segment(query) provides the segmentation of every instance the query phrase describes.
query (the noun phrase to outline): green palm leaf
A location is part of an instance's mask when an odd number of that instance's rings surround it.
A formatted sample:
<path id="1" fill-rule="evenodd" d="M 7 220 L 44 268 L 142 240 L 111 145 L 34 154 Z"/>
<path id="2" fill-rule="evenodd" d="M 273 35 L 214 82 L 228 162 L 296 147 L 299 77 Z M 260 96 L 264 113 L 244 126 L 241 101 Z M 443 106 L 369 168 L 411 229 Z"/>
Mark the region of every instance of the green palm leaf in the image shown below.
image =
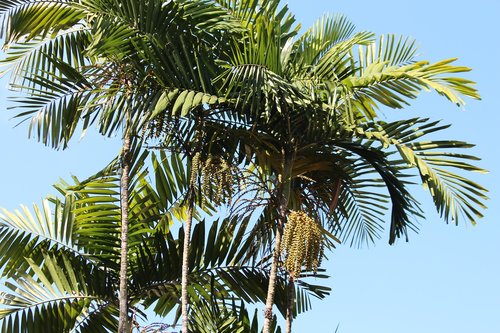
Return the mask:
<path id="1" fill-rule="evenodd" d="M 63 202 L 57 199 L 45 200 L 41 206 L 34 205 L 34 214 L 26 206 L 22 206 L 20 211 L 10 212 L 4 209 L 0 215 L 0 252 L 2 272 L 3 276 L 10 276 L 18 272 L 22 272 L 28 269 L 28 264 L 24 259 L 28 257 L 39 265 L 43 260 L 43 253 L 49 251 L 66 251 L 77 257 L 89 259 L 89 253 L 75 244 L 74 233 L 74 215 L 71 209 L 74 199 L 68 195 Z"/>
<path id="2" fill-rule="evenodd" d="M 0 34 L 4 39 L 6 45 L 24 38 L 29 42 L 32 38 L 39 38 L 44 39 L 50 35 L 56 35 L 61 31 L 76 25 L 85 17 L 84 11 L 77 7 L 73 1 L 19 1 L 7 1 L 3 2 L 0 8 L 0 19 L 4 20 Z"/>
<path id="3" fill-rule="evenodd" d="M 350 246 L 354 246 L 358 247 L 364 244 L 368 245 L 381 237 L 384 222 L 383 218 L 387 211 L 387 207 L 390 198 L 379 189 L 383 185 L 382 180 L 373 172 L 369 164 L 359 161 L 351 162 L 351 171 L 345 185 L 341 187 L 341 191 L 337 203 L 336 212 L 330 219 L 330 227 L 339 237 L 342 241 L 349 242 Z"/>
<path id="4" fill-rule="evenodd" d="M 415 168 L 420 176 L 422 182 L 432 195 L 437 210 L 446 221 L 452 221 L 457 223 L 461 217 L 474 224 L 476 219 L 482 216 L 481 210 L 485 208 L 484 202 L 487 198 L 485 188 L 455 172 L 455 170 L 482 173 L 486 171 L 469 162 L 480 160 L 475 156 L 459 153 L 458 150 L 470 148 L 474 146 L 465 142 L 449 140 L 437 141 L 419 141 L 423 136 L 444 130 L 448 127 L 437 122 L 430 122 L 426 119 L 415 118 L 410 120 L 387 123 L 368 123 L 365 128 L 357 132 L 359 136 L 381 142 L 384 147 L 394 146 L 403 160 L 397 163 L 403 168 Z"/>
<path id="5" fill-rule="evenodd" d="M 393 35 L 381 36 L 378 43 L 358 48 L 358 67 L 354 76 L 344 79 L 342 83 L 353 90 L 356 94 L 355 98 L 372 105 L 376 105 L 376 102 L 394 108 L 401 108 L 408 103 L 407 99 L 415 99 L 421 90 L 434 90 L 459 106 L 465 105 L 461 96 L 466 96 L 478 99 L 479 97 L 472 81 L 454 76 L 471 70 L 467 67 L 454 65 L 455 59 L 448 59 L 433 63 L 415 60 L 414 56 L 416 52 L 415 43 L 409 39 L 397 38 Z"/>
<path id="6" fill-rule="evenodd" d="M 312 66 L 317 63 L 319 59 L 335 45 L 352 37 L 355 30 L 354 24 L 348 20 L 348 18 L 342 15 L 337 15 L 333 16 L 325 15 L 315 22 L 311 28 L 304 33 L 296 43 L 296 50 L 294 56 L 299 58 L 293 60 L 294 64 L 297 61 L 301 62 L 305 65 Z"/>
<path id="7" fill-rule="evenodd" d="M 43 266 L 36 264 L 31 260 L 27 258 L 32 274 L 20 272 L 14 276 L 15 283 L 8 282 L 4 285 L 12 291 L 1 293 L 0 302 L 3 306 L 0 312 L 2 331 L 19 332 L 43 332 L 47 330 L 55 332 L 69 331 L 77 322 L 78 318 L 93 304 L 98 304 L 106 301 L 105 295 L 93 292 L 92 287 L 93 283 L 87 280 L 88 276 L 80 270 L 82 266 L 76 267 L 63 253 L 56 255 L 45 255 Z M 98 280 L 98 275 L 93 277 Z"/>
<path id="8" fill-rule="evenodd" d="M 49 78 L 51 73 L 57 72 L 57 68 L 52 59 L 52 54 L 64 54 L 70 66 L 77 68 L 84 66 L 86 60 L 83 53 L 89 42 L 89 38 L 87 33 L 79 29 L 73 29 L 61 33 L 55 37 L 43 39 L 37 38 L 32 39 L 31 41 L 10 45 L 5 58 L 0 63 L 2 65 L 8 68 L 0 72 L 1 75 L 11 72 L 11 83 L 15 86 L 27 86 L 31 88 L 36 86 L 34 82 L 26 79 L 37 76 L 45 78 Z"/>
<path id="9" fill-rule="evenodd" d="M 199 222 L 194 229 L 191 241 L 192 247 L 190 254 L 189 293 L 193 303 L 203 302 L 212 297 L 223 299 L 227 297 L 234 297 L 245 302 L 253 303 L 262 301 L 266 298 L 268 276 L 267 269 L 268 263 L 255 261 L 259 251 L 259 247 L 253 244 L 253 239 L 245 237 L 250 219 L 245 219 L 242 224 L 236 227 L 235 219 L 225 219 L 220 223 L 214 222 L 206 234 L 206 222 Z M 180 273 L 179 268 L 182 257 L 182 241 L 183 233 L 180 229 L 178 239 L 174 239 L 170 233 L 166 239 L 159 234 L 143 245 L 131 265 L 134 287 L 130 289 L 139 292 L 132 298 L 140 300 L 147 296 L 145 307 L 155 304 L 155 311 L 160 315 L 165 315 L 177 306 L 177 301 L 180 296 Z M 305 283 L 298 286 L 302 302 L 308 305 L 300 308 L 301 312 L 307 310 L 309 305 L 309 297 L 313 296 L 321 298 L 328 294 L 329 289 L 313 286 Z M 277 295 L 279 309 L 283 314 L 286 307 L 286 278 L 279 278 L 280 288 Z"/>

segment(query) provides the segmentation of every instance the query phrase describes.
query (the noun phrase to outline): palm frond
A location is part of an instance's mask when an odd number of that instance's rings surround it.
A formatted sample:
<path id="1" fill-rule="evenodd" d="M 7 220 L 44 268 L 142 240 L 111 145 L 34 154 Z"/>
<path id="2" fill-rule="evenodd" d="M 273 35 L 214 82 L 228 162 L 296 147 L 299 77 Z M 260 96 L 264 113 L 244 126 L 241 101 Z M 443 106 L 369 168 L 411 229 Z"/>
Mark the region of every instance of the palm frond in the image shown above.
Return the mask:
<path id="1" fill-rule="evenodd" d="M 258 321 L 258 309 L 255 310 L 253 317 L 250 316 L 245 304 L 234 299 L 220 300 L 213 299 L 199 304 L 193 304 L 192 315 L 190 322 L 191 329 L 196 332 L 205 333 L 227 332 L 250 333 L 257 333 L 261 331 Z M 277 316 L 274 314 L 270 330 L 271 333 L 280 333 L 282 329 L 278 326 Z"/>
<path id="2" fill-rule="evenodd" d="M 11 74 L 11 85 L 15 86 L 24 86 L 35 87 L 35 82 L 25 79 L 37 76 L 46 78 L 50 77 L 50 73 L 55 73 L 59 70 L 52 59 L 55 54 L 59 55 L 63 54 L 69 65 L 75 68 L 80 68 L 86 64 L 86 59 L 84 56 L 84 51 L 89 42 L 89 37 L 86 31 L 76 28 L 62 32 L 53 38 L 34 38 L 30 41 L 25 41 L 11 45 L 8 50 L 4 59 L 0 63 L 1 66 L 6 68 L 0 72 L 0 75 Z"/>
<path id="3" fill-rule="evenodd" d="M 342 242 L 347 242 L 352 246 L 360 247 L 362 245 L 368 245 L 374 242 L 381 237 L 384 222 L 383 218 L 386 213 L 389 202 L 389 197 L 380 189 L 383 185 L 383 181 L 376 175 L 370 165 L 362 161 L 355 161 L 350 166 L 351 168 L 347 179 L 341 189 L 335 210 L 335 214 L 331 214 L 329 221 L 329 228 L 340 238 Z"/>
<path id="4" fill-rule="evenodd" d="M 242 64 L 227 70 L 219 79 L 224 77 L 225 84 L 222 88 L 222 94 L 237 109 L 262 119 L 269 120 L 275 113 L 282 114 L 290 107 L 297 105 L 306 104 L 308 101 L 290 82 L 263 66 L 252 64 Z M 295 99 L 291 97 L 298 94 L 305 98 Z"/>
<path id="5" fill-rule="evenodd" d="M 85 17 L 84 11 L 77 7 L 73 1 L 59 1 L 55 0 L 49 1 L 22 1 L 3 1 L 0 10 L 0 19 L 3 20 L 0 32 L 0 37 L 4 38 L 5 47 L 20 40 L 29 41 L 34 38 L 39 38 L 44 39 L 48 36 L 52 35 L 56 35 L 61 31 L 76 25 Z"/>
<path id="6" fill-rule="evenodd" d="M 233 299 L 233 302 L 213 299 L 209 299 L 209 300 L 194 304 L 190 313 L 190 329 L 193 331 L 203 333 L 212 333 L 219 332 L 223 333 L 236 332 L 244 332 L 244 323 L 239 321 L 239 313 L 241 310 Z"/>
<path id="7" fill-rule="evenodd" d="M 294 43 L 296 48 L 294 57 L 298 58 L 293 61 L 295 64 L 297 61 L 309 66 L 315 65 L 320 58 L 333 47 L 337 44 L 350 38 L 353 34 L 355 30 L 354 24 L 347 19 L 344 15 L 338 15 L 332 16 L 327 14 L 315 22 L 312 27 L 308 30 Z"/>
<path id="8" fill-rule="evenodd" d="M 156 103 L 154 110 L 150 117 L 153 120 L 167 109 L 172 116 L 180 116 L 182 117 L 187 116 L 190 111 L 196 108 L 203 106 L 212 105 L 224 102 L 225 99 L 214 95 L 198 91 L 190 90 L 184 90 L 174 89 L 174 90 L 163 92 Z"/>
<path id="9" fill-rule="evenodd" d="M 348 39 L 341 41 L 334 45 L 318 59 L 316 64 L 308 69 L 308 73 L 304 73 L 314 79 L 325 81 L 337 82 L 343 80 L 351 75 L 353 71 L 351 67 L 352 59 L 350 59 L 349 54 L 353 47 L 360 45 L 365 45 L 371 42 L 373 38 L 373 33 L 367 32 L 358 32 Z"/>
<path id="10" fill-rule="evenodd" d="M 472 223 L 476 223 L 476 218 L 482 217 L 481 210 L 486 208 L 484 202 L 487 198 L 487 189 L 454 171 L 485 173 L 485 170 L 470 163 L 470 161 L 480 160 L 474 156 L 457 152 L 457 150 L 472 148 L 474 146 L 463 141 L 441 140 L 419 141 L 424 136 L 442 131 L 450 126 L 442 125 L 437 121 L 431 122 L 427 119 L 414 118 L 407 120 L 385 123 L 376 122 L 367 124 L 365 128 L 358 131 L 356 135 L 381 142 L 382 146 L 387 148 L 391 146 L 396 148 L 402 159 L 401 167 L 414 168 L 418 171 L 423 185 L 429 190 L 438 211 L 446 222 L 452 221 L 457 223 L 461 217 Z"/>
<path id="11" fill-rule="evenodd" d="M 381 36 L 379 42 L 359 48 L 357 57 L 359 65 L 355 75 L 343 80 L 343 84 L 352 89 L 359 97 L 354 98 L 369 99 L 364 103 L 377 104 L 370 101 L 374 101 L 392 108 L 401 108 L 409 103 L 408 99 L 415 99 L 421 90 L 433 90 L 459 106 L 465 105 L 462 96 L 479 99 L 479 95 L 474 87 L 474 82 L 466 79 L 455 76 L 455 74 L 467 72 L 471 70 L 469 68 L 452 64 L 458 59 L 448 59 L 433 63 L 422 61 L 416 61 L 414 58 L 416 51 L 415 43 L 409 39 L 397 38 L 393 35 Z"/>
<path id="12" fill-rule="evenodd" d="M 393 244 L 397 238 L 404 236 L 408 241 L 408 228 L 414 231 L 418 230 L 413 219 L 416 217 L 423 217 L 418 203 L 409 192 L 408 187 L 411 183 L 404 179 L 408 176 L 399 164 L 390 160 L 388 155 L 375 148 L 371 147 L 371 143 L 365 144 L 361 142 L 344 142 L 338 141 L 334 145 L 357 155 L 363 159 L 370 165 L 372 169 L 378 173 L 383 182 L 391 200 L 391 220 L 389 234 L 389 243 Z"/>
<path id="13" fill-rule="evenodd" d="M 68 331 L 74 326 L 78 319 L 90 306 L 106 300 L 102 295 L 92 293 L 90 282 L 85 280 L 87 276 L 78 271 L 64 255 L 60 254 L 56 256 L 46 255 L 42 266 L 37 265 L 32 260 L 27 259 L 33 274 L 19 272 L 15 277 L 15 283 L 8 282 L 4 285 L 11 291 L 1 293 L 0 302 L 3 306 L 0 312 L 0 319 L 2 330 L 12 332 L 43 332 L 47 330 L 58 332 Z"/>
<path id="14" fill-rule="evenodd" d="M 89 126 L 91 109 L 85 110 L 85 106 L 90 102 L 89 92 L 94 88 L 82 74 L 67 64 L 53 59 L 53 64 L 57 69 L 58 73 L 42 76 L 35 75 L 26 79 L 29 83 L 25 86 L 18 87 L 28 96 L 15 99 L 16 107 L 22 111 L 15 117 L 24 120 L 29 120 L 29 134 L 35 136 L 40 141 L 55 148 L 66 147 L 69 140 L 73 135 L 80 120 L 84 117 L 83 131 Z"/>
<path id="15" fill-rule="evenodd" d="M 89 254 L 84 249 L 77 247 L 74 237 L 74 216 L 72 210 L 73 200 L 72 196 L 67 196 L 63 202 L 57 199 L 44 200 L 42 206 L 33 205 L 34 214 L 25 206 L 13 213 L 3 209 L 0 217 L 0 262 L 3 276 L 10 276 L 18 272 L 22 272 L 28 270 L 28 264 L 24 259 L 28 257 L 36 263 L 41 263 L 43 259 L 43 253 L 49 251 L 66 251 L 77 257 L 83 257 L 89 259 Z"/>
<path id="16" fill-rule="evenodd" d="M 211 296 L 218 298 L 236 298 L 247 303 L 252 303 L 264 301 L 267 293 L 268 273 L 268 263 L 264 262 L 260 263 L 255 261 L 260 249 L 253 244 L 253 239 L 246 237 L 249 218 L 244 219 L 242 225 L 236 226 L 236 216 L 232 219 L 225 219 L 220 223 L 215 221 L 206 233 L 204 221 L 198 223 L 193 231 L 191 243 L 189 280 L 190 279 L 189 295 L 193 303 L 206 301 Z M 177 306 L 177 301 L 180 296 L 180 272 L 178 268 L 182 259 L 182 241 L 183 233 L 181 228 L 178 239 L 174 239 L 170 234 L 165 238 L 158 233 L 151 241 L 154 246 L 142 246 L 137 258 L 131 264 L 134 278 L 132 282 L 135 286 L 132 290 L 137 290 L 139 294 L 133 295 L 139 299 L 145 299 L 145 307 L 155 304 L 155 312 L 163 316 Z M 300 291 L 305 303 L 312 296 L 322 298 L 328 293 L 328 289 L 305 284 L 300 284 Z M 277 292 L 278 308 L 285 314 L 286 304 L 286 278 L 278 278 L 280 287 Z"/>

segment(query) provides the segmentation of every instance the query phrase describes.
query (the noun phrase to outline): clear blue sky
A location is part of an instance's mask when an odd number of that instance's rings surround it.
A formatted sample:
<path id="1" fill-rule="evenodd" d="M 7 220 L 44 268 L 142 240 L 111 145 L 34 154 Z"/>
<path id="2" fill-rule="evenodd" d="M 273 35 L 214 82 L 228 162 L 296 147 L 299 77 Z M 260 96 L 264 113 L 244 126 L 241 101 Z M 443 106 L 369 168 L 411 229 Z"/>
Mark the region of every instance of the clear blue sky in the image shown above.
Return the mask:
<path id="1" fill-rule="evenodd" d="M 481 166 L 490 170 L 490 174 L 474 178 L 490 189 L 489 209 L 476 227 L 447 225 L 439 219 L 424 192 L 417 187 L 417 195 L 425 205 L 427 219 L 421 222 L 421 232 L 411 235 L 409 244 L 401 241 L 394 246 L 387 245 L 387 239 L 383 239 L 374 246 L 359 250 L 340 245 L 325 266 L 332 277 L 327 284 L 333 288 L 332 296 L 323 301 L 314 303 L 313 311 L 298 317 L 294 324 L 294 332 L 334 332 L 338 323 L 340 333 L 468 333 L 473 332 L 500 333 L 500 234 L 498 190 L 500 179 L 498 174 L 500 161 L 493 142 L 499 131 L 498 88 L 500 49 L 500 3 L 495 0 L 459 1 L 445 0 L 437 1 L 425 0 L 407 3 L 391 0 L 367 1 L 346 1 L 295 0 L 288 3 L 298 19 L 306 28 L 325 12 L 346 14 L 357 26 L 359 30 L 370 30 L 378 34 L 397 33 L 415 38 L 420 46 L 421 58 L 434 61 L 457 56 L 460 64 L 474 68 L 466 77 L 477 81 L 483 101 L 469 101 L 463 110 L 432 94 L 425 94 L 408 109 L 399 111 L 401 118 L 419 115 L 454 123 L 446 137 L 476 143 L 475 154 L 483 158 Z M 67 178 L 72 174 L 84 177 L 95 171 L 118 152 L 119 140 L 88 136 L 79 143 L 76 139 L 67 151 L 53 151 L 27 139 L 27 126 L 12 127 L 17 123 L 10 119 L 15 112 L 5 110 L 7 91 L 5 81 L 0 81 L 0 150 L 2 158 L 0 162 L 0 207 L 13 209 L 22 203 L 38 202 L 51 190 L 50 186 L 60 177 Z"/>

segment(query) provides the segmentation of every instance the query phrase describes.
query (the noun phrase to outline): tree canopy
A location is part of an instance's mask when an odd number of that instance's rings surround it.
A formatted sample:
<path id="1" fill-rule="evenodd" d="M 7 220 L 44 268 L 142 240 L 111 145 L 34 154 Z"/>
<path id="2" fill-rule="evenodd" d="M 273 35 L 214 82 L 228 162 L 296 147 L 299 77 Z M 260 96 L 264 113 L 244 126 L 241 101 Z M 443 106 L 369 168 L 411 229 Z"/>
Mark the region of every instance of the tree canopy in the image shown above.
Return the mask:
<path id="1" fill-rule="evenodd" d="M 370 32 L 358 32 L 345 16 L 325 16 L 303 33 L 289 9 L 277 0 L 213 1 L 112 0 L 58 1 L 10 0 L 0 5 L 6 69 L 12 76 L 12 87 L 21 92 L 16 101 L 18 117 L 29 122 L 29 132 L 44 144 L 64 149 L 77 130 L 96 126 L 102 135 L 123 134 L 124 149 L 108 166 L 85 181 L 56 185 L 62 197 L 49 198 L 31 214 L 27 207 L 16 213 L 6 211 L 0 216 L 1 274 L 9 291 L 2 294 L 1 324 L 4 331 L 37 332 L 42 320 L 52 331 L 103 332 L 116 331 L 119 311 L 125 310 L 127 330 L 131 330 L 147 308 L 162 316 L 178 309 L 180 299 L 185 331 L 228 331 L 255 332 L 259 327 L 246 310 L 248 303 L 265 302 L 264 331 L 279 330 L 272 309 L 275 304 L 286 319 L 289 333 L 293 316 L 310 308 L 309 296 L 323 298 L 329 290 L 306 282 L 306 276 L 325 277 L 320 267 L 324 249 L 333 250 L 338 241 L 357 246 L 376 241 L 387 228 L 390 244 L 416 230 L 415 219 L 424 217 L 419 203 L 411 195 L 414 181 L 425 185 L 445 222 L 476 222 L 485 207 L 486 189 L 466 178 L 467 173 L 485 171 L 473 164 L 478 158 L 462 151 L 473 146 L 463 141 L 434 138 L 449 126 L 424 117 L 387 122 L 377 114 L 380 108 L 404 109 L 421 91 L 432 90 L 461 107 L 466 97 L 479 98 L 473 82 L 460 76 L 470 68 L 455 65 L 456 59 L 446 59 L 433 63 L 418 59 L 414 40 L 394 35 L 376 37 Z M 185 221 L 177 237 L 173 236 L 172 224 Z"/>

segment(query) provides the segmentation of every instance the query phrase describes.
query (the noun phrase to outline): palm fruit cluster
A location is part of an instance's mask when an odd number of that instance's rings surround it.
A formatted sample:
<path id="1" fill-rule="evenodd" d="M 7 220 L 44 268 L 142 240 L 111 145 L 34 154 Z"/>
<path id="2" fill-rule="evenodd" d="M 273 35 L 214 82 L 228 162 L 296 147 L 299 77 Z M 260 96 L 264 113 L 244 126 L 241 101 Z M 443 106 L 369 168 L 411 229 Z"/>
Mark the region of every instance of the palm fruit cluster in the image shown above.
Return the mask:
<path id="1" fill-rule="evenodd" d="M 170 124 L 167 120 L 166 122 L 165 117 L 164 117 L 160 115 L 155 118 L 145 125 L 144 126 L 142 130 L 142 135 L 146 135 L 147 140 L 148 139 L 158 139 L 164 134 L 169 132 L 170 128 Z"/>
<path id="2" fill-rule="evenodd" d="M 312 218 L 302 211 L 291 211 L 284 229 L 283 239 L 281 245 L 280 251 L 284 256 L 284 267 L 292 277 L 297 278 L 300 274 L 303 266 L 308 271 L 312 271 L 316 272 L 321 263 L 324 251 L 323 246 L 323 234 L 320 225 Z"/>
<path id="3" fill-rule="evenodd" d="M 196 184 L 197 177 L 200 170 L 201 164 L 201 155 L 198 151 L 192 158 L 191 163 L 190 184 L 194 186 L 194 184 Z"/>
<path id="4" fill-rule="evenodd" d="M 230 165 L 228 164 L 226 160 L 219 156 L 209 155 L 206 161 L 204 162 L 202 170 L 202 192 L 208 197 L 210 197 L 213 202 L 218 205 L 227 202 L 231 201 L 233 190 L 232 182 L 233 178 Z"/>

